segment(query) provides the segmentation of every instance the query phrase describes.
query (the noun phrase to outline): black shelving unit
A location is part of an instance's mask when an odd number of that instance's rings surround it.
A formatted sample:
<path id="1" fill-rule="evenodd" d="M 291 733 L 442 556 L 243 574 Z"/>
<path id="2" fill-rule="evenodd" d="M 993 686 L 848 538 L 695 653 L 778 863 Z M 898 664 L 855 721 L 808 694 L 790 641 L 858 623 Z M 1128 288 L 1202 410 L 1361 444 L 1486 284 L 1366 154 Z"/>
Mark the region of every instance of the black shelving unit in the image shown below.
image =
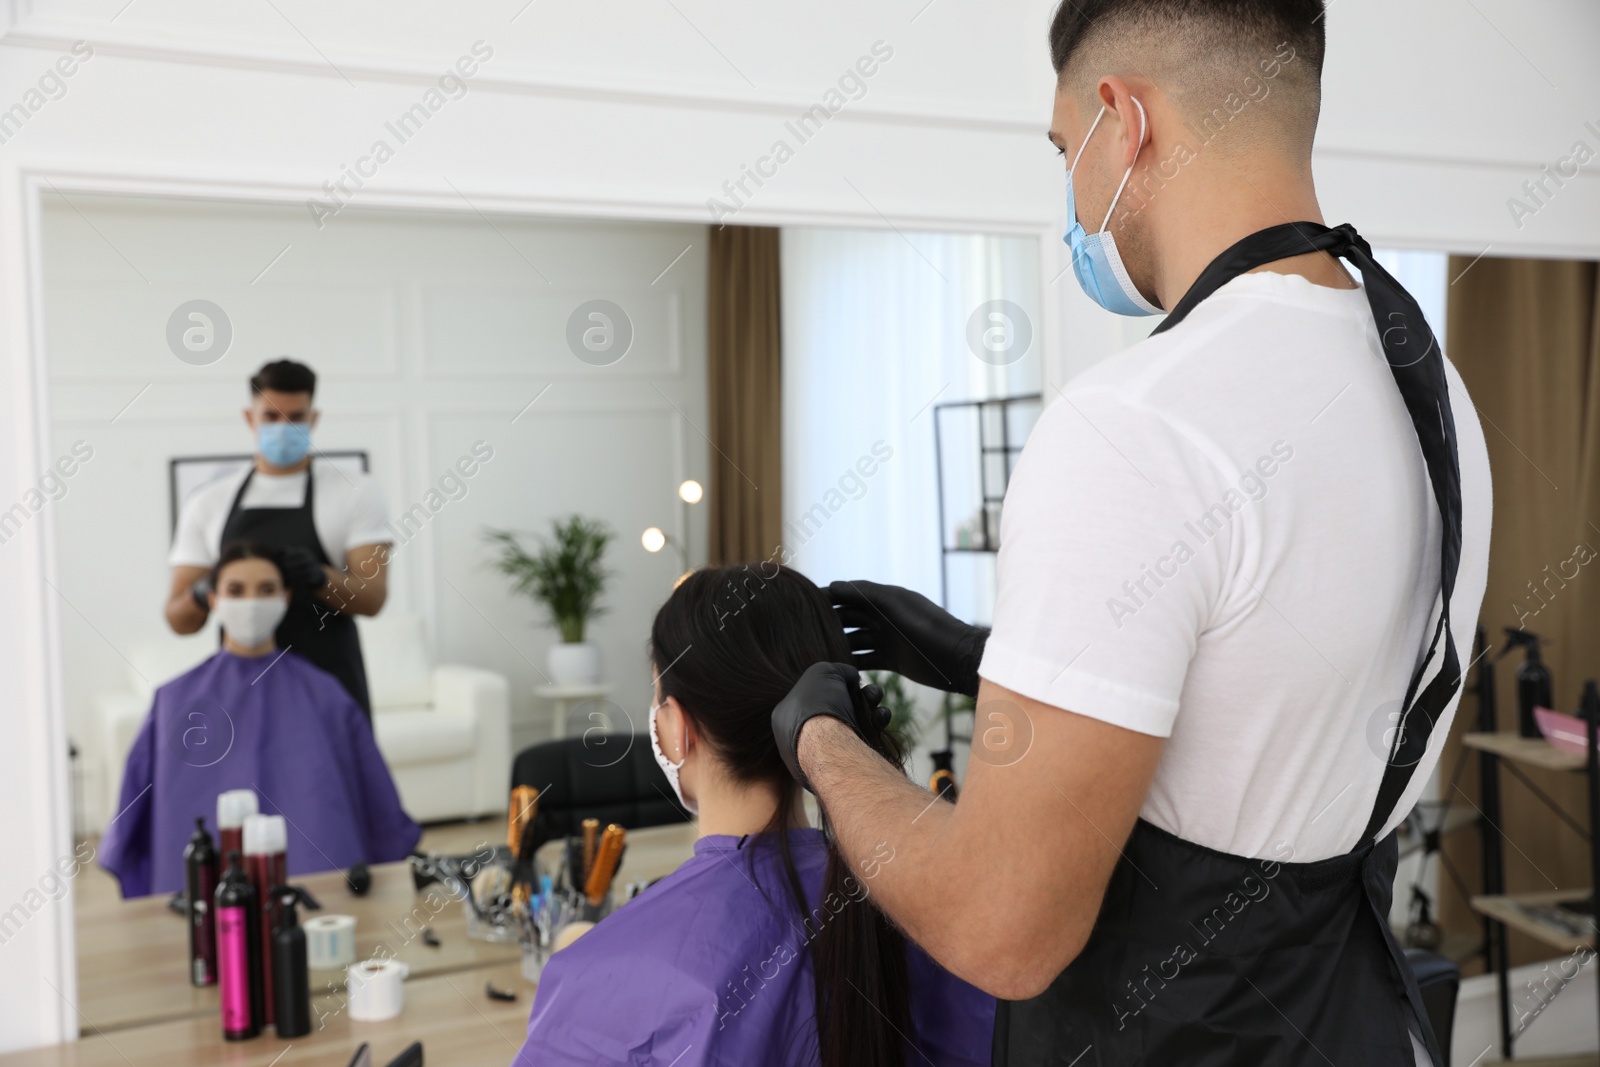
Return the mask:
<path id="1" fill-rule="evenodd" d="M 941 605 L 950 610 L 950 558 L 956 555 L 994 555 L 999 550 L 999 510 L 1017 457 L 1020 453 L 1033 421 L 1029 420 L 1025 431 L 1014 425 L 1014 417 L 1026 408 L 1042 409 L 1042 394 L 1034 393 L 1000 398 L 949 402 L 933 407 L 941 581 Z M 983 517 L 975 544 L 951 545 L 947 506 L 950 502 L 946 487 L 946 450 L 956 451 L 947 441 L 947 417 L 956 412 L 971 412 L 976 422 L 974 444 L 965 446 L 976 450 L 979 489 L 975 507 L 957 513 L 964 515 L 978 513 Z M 956 734 L 948 705 L 945 717 L 947 750 L 956 741 L 970 742 L 970 735 Z"/>
<path id="2" fill-rule="evenodd" d="M 1600 737 L 1600 691 L 1592 679 L 1585 684 L 1579 715 L 1586 725 L 1587 747 L 1584 755 L 1561 751 L 1542 738 L 1523 738 L 1515 731 L 1501 731 L 1496 717 L 1493 666 L 1486 657 L 1479 666 L 1479 730 L 1462 738 L 1466 747 L 1477 751 L 1480 761 L 1483 895 L 1471 901 L 1483 924 L 1486 964 L 1496 976 L 1500 1054 L 1506 1062 L 1514 1061 L 1517 1032 L 1513 1027 L 1507 929 L 1514 929 L 1548 946 L 1565 952 L 1600 948 L 1600 933 L 1563 931 L 1531 919 L 1523 906 L 1587 900 L 1591 927 L 1600 910 Z M 1534 893 L 1508 893 L 1505 884 L 1501 783 L 1501 770 L 1507 771 L 1589 847 L 1592 882 L 1589 888 Z M 1587 778 L 1587 828 L 1570 816 L 1537 783 L 1529 773 L 1580 773 Z M 1480 628 L 1478 644 L 1485 642 Z"/>

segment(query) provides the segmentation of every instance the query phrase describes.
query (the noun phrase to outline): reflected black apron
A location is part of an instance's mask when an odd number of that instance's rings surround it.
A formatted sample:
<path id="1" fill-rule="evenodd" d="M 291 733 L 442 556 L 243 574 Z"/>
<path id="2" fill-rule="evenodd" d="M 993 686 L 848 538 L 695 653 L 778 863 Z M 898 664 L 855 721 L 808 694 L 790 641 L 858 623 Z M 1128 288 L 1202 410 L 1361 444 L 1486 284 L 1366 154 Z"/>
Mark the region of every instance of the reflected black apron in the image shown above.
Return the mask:
<path id="1" fill-rule="evenodd" d="M 291 649 L 336 677 L 371 721 L 371 710 L 362 654 L 354 618 L 317 598 L 310 590 L 294 589 L 287 612 L 274 634 L 277 645 L 283 649 Z M 240 504 L 255 474 L 252 468 L 234 498 L 222 531 L 221 545 L 237 540 L 250 540 L 275 548 L 294 546 L 308 547 L 323 565 L 335 565 L 322 546 L 313 519 L 314 476 L 311 468 L 307 467 L 304 500 L 299 508 L 240 508 Z"/>
<path id="2" fill-rule="evenodd" d="M 1398 854 L 1395 834 L 1374 843 L 1426 749 L 1429 735 L 1459 685 L 1461 670 L 1448 621 L 1462 538 L 1459 463 L 1442 353 L 1416 302 L 1372 257 L 1369 245 L 1348 225 L 1333 229 L 1304 221 L 1263 230 L 1239 242 L 1211 263 L 1156 332 L 1171 328 L 1224 283 L 1256 266 L 1316 250 L 1343 257 L 1360 270 L 1390 367 L 1414 424 L 1442 521 L 1441 578 L 1443 607 L 1427 651 L 1410 682 L 1380 788 L 1360 843 L 1348 854 L 1308 864 L 1244 858 L 1207 849 L 1139 820 L 1111 877 L 1095 928 L 1084 950 L 1044 993 L 1030 1000 L 999 1004 L 992 1062 L 1003 1067 L 1051 1064 L 1097 1067 L 1138 1064 L 1184 1067 L 1288 1066 L 1409 1067 L 1416 1063 L 1406 1020 L 1408 1002 L 1434 1065 L 1444 1066 L 1416 985 L 1387 921 Z M 1418 688 L 1443 640 L 1439 671 L 1419 695 Z"/>

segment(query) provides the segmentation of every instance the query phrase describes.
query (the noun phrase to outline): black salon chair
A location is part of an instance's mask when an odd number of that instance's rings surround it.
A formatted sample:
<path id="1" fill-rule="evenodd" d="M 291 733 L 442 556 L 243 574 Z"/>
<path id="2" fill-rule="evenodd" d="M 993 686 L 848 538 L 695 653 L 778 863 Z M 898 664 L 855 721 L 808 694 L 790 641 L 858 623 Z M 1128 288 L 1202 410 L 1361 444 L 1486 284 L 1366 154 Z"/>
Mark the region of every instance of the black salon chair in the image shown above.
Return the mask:
<path id="1" fill-rule="evenodd" d="M 615 823 L 628 830 L 690 821 L 691 815 L 678 802 L 664 774 L 653 758 L 648 734 L 590 732 L 581 737 L 546 742 L 525 748 L 514 760 L 511 783 L 539 789 L 538 811 L 541 819 L 548 819 L 548 831 L 554 838 L 580 833 L 584 818 L 597 818 L 603 825 Z"/>
<path id="2" fill-rule="evenodd" d="M 1427 1015 L 1445 1063 L 1451 1063 L 1451 1040 L 1460 981 L 1460 970 L 1458 965 L 1445 957 L 1422 949 L 1406 948 L 1404 952 L 1419 988 Z"/>

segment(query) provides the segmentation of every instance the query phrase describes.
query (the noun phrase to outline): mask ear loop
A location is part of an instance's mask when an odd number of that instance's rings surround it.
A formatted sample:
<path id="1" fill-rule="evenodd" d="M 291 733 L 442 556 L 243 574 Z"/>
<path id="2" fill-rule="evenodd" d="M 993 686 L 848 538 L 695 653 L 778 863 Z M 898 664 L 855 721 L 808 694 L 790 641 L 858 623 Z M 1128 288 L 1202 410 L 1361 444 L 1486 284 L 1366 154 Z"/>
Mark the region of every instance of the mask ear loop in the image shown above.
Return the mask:
<path id="1" fill-rule="evenodd" d="M 1131 177 L 1133 165 L 1130 165 L 1117 189 L 1103 221 L 1099 232 L 1104 232 L 1123 191 Z M 1142 104 L 1137 98 L 1131 98 L 1140 111 L 1141 121 L 1141 131 L 1139 145 L 1142 150 L 1147 130 L 1147 117 Z"/>
<path id="2" fill-rule="evenodd" d="M 661 729 L 657 724 L 661 715 L 661 710 L 668 704 L 665 700 L 659 704 L 650 704 L 650 740 L 656 742 L 656 749 L 661 750 L 661 758 L 677 768 L 681 768 L 688 758 L 688 745 L 683 745 L 683 756 L 674 761 L 667 753 L 667 746 L 661 743 Z"/>
<path id="3" fill-rule="evenodd" d="M 1074 172 L 1077 164 L 1088 144 L 1090 139 L 1106 113 L 1106 107 L 1102 106 L 1084 139 L 1077 154 L 1073 158 L 1072 163 L 1069 167 L 1068 177 L 1070 178 Z"/>

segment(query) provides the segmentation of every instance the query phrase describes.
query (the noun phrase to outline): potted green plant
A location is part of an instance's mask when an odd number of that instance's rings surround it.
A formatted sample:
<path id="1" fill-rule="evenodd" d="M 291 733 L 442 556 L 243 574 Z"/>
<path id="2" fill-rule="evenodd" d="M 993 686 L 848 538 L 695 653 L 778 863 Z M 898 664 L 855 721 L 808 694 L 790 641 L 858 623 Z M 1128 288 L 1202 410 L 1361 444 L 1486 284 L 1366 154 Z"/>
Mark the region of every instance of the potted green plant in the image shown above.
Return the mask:
<path id="1" fill-rule="evenodd" d="M 492 566 L 511 580 L 513 591 L 528 596 L 544 607 L 550 624 L 559 632 L 560 642 L 550 647 L 547 663 L 551 683 L 562 686 L 594 685 L 600 681 L 601 663 L 599 647 L 586 639 L 587 622 L 605 610 L 598 603 L 611 574 L 602 567 L 603 556 L 614 535 L 603 522 L 575 515 L 553 521 L 550 537 L 535 536 L 539 549 L 531 554 L 522 545 L 515 531 L 488 529 L 485 538 L 499 549 Z"/>

